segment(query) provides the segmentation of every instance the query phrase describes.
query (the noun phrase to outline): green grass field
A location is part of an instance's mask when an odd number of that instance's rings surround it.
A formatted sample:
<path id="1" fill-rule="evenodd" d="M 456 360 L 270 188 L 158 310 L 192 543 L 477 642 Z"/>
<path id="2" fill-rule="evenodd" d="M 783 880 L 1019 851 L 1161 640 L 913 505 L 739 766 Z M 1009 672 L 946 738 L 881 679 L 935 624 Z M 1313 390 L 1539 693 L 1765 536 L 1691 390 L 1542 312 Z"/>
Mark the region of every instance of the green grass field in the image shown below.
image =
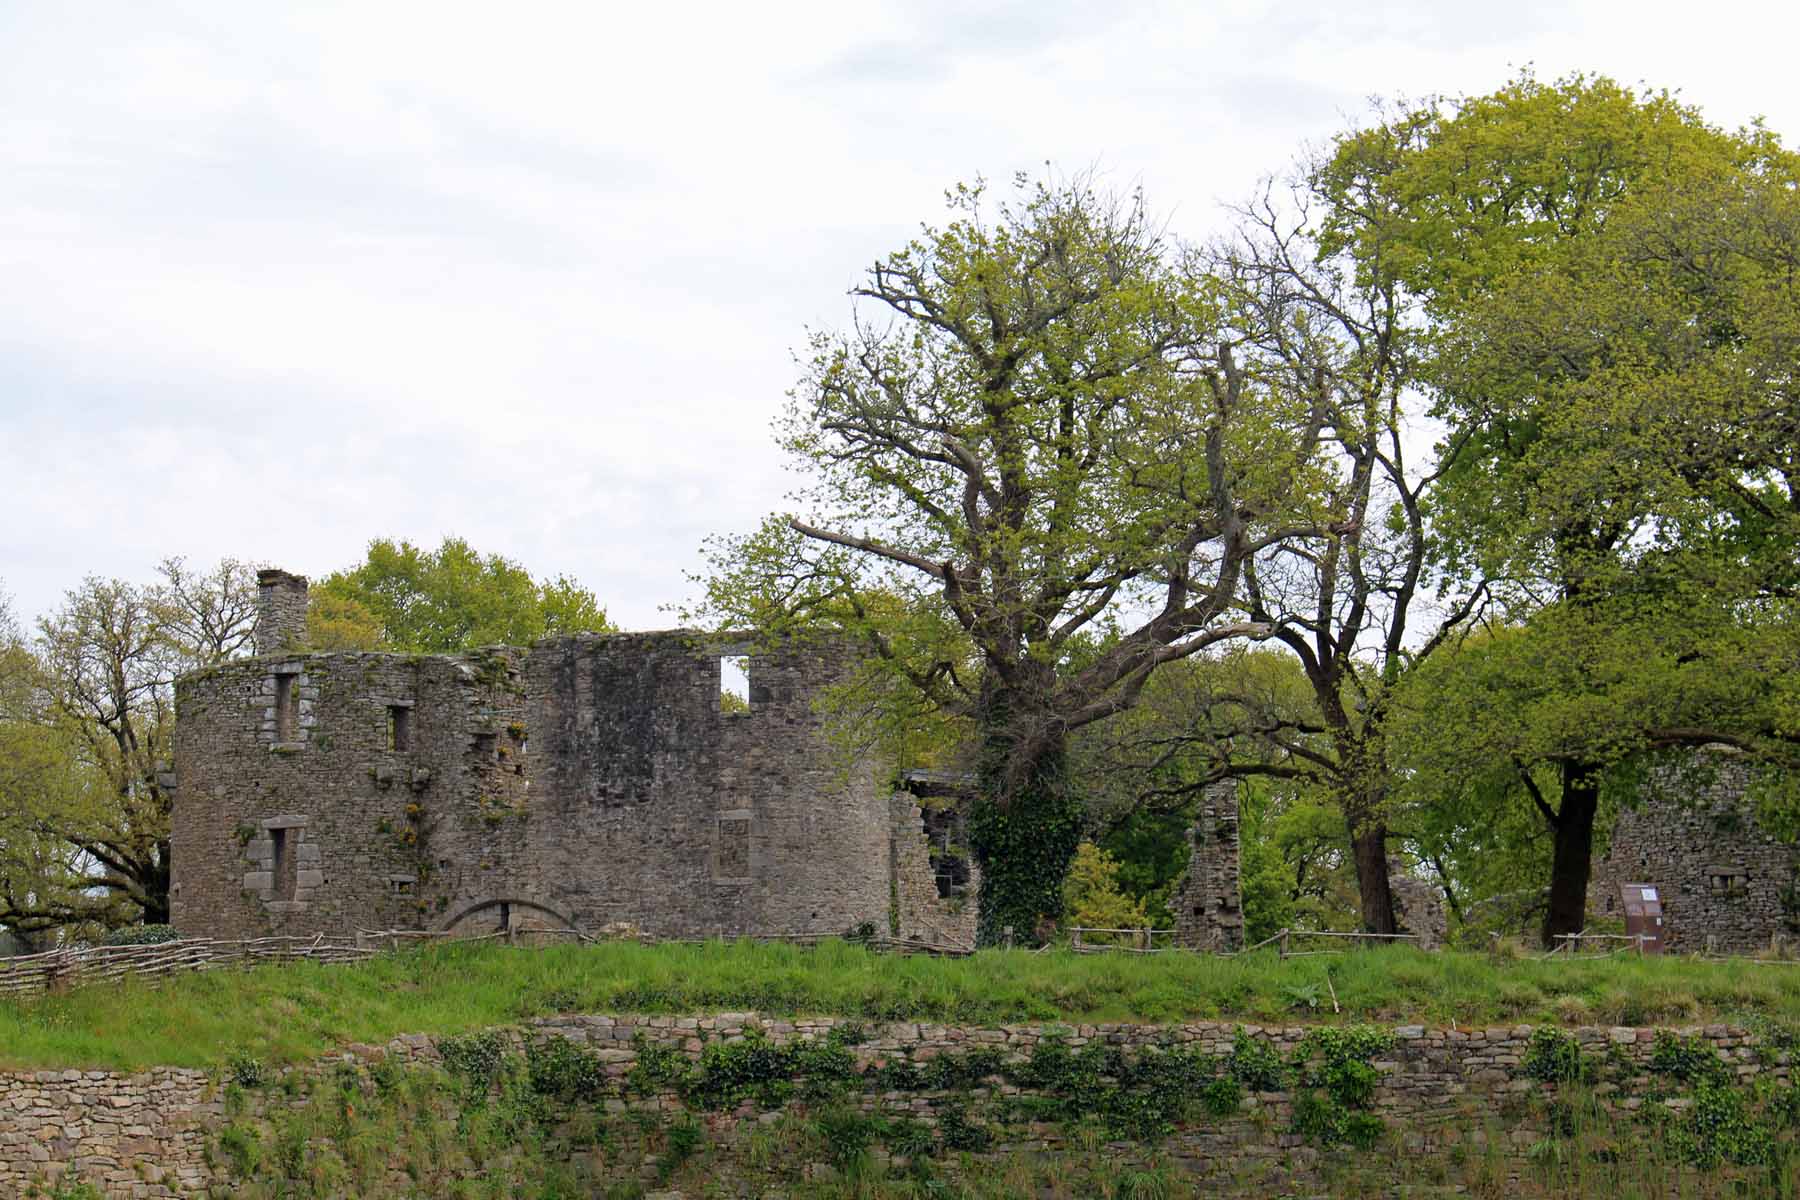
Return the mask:
<path id="1" fill-rule="evenodd" d="M 351 1042 L 379 1042 L 401 1033 L 456 1033 L 557 1012 L 682 1013 L 740 1011 L 958 1023 L 1239 1021 L 1262 1024 L 1331 1021 L 1477 1026 L 1517 1023 L 1629 1025 L 1739 1022 L 1800 1026 L 1800 965 L 1625 958 L 1568 962 L 1392 948 L 1280 961 L 1272 950 L 1231 959 L 1194 955 L 1078 955 L 1065 951 L 992 951 L 961 960 L 881 954 L 835 940 L 812 948 L 743 942 L 655 946 L 626 943 L 532 947 L 452 943 L 402 951 L 352 966 L 290 965 L 186 975 L 151 984 L 96 985 L 24 1001 L 0 1001 L 0 1067 L 136 1068 L 151 1065 L 214 1066 L 237 1054 L 274 1064 L 298 1061 Z"/>

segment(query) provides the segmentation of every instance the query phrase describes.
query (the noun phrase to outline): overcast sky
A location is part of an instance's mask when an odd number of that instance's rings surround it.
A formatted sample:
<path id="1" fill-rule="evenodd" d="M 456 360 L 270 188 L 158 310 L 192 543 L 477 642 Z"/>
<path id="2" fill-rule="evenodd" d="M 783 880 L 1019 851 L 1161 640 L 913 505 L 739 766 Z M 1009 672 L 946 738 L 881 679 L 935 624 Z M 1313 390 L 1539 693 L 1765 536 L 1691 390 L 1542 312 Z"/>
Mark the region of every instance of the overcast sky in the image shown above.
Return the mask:
<path id="1" fill-rule="evenodd" d="M 1098 164 L 1117 187 L 1141 184 L 1177 234 L 1200 239 L 1221 225 L 1217 207 L 1358 118 L 1372 95 L 1487 92 L 1532 63 L 1541 78 L 1581 69 L 1675 90 L 1726 126 L 1763 116 L 1792 142 L 1800 137 L 1796 7 L 1739 3 L 1063 3 L 524 3 L 0 3 L 0 582 L 25 620 L 51 609 L 87 573 L 145 581 L 164 555 L 207 564 L 227 554 L 317 575 L 354 562 L 376 535 L 434 544 L 446 533 L 589 586 L 625 628 L 668 626 L 708 533 L 749 530 L 790 485 L 770 435 L 805 327 L 842 325 L 859 272 L 941 214 L 943 189 L 961 179 Z"/>

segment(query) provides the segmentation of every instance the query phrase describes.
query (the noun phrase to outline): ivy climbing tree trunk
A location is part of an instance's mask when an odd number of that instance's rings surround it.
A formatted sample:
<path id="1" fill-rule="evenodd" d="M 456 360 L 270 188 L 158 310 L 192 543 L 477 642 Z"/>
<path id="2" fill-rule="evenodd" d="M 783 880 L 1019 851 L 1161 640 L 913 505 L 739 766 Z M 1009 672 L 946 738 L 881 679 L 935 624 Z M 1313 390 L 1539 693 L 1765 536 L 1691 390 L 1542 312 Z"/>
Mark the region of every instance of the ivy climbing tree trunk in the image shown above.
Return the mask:
<path id="1" fill-rule="evenodd" d="M 1044 924 L 1057 922 L 1063 914 L 1063 882 L 1080 839 L 1085 808 L 1069 774 L 1066 738 L 1045 720 L 1031 720 L 1028 707 L 1001 688 L 984 700 L 982 747 L 978 774 L 979 789 L 969 820 L 970 847 L 983 874 L 978 904 L 977 939 L 983 944 L 1000 944 L 1009 929 L 1019 941 L 1039 941 Z"/>

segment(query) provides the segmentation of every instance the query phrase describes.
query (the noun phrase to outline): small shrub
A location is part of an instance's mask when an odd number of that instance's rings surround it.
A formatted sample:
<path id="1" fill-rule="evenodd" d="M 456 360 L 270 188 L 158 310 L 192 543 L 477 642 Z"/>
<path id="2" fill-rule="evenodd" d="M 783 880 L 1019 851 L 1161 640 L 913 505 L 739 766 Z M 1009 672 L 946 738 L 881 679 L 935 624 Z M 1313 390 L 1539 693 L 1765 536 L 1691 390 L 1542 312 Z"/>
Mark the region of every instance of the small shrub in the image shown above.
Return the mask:
<path id="1" fill-rule="evenodd" d="M 564 1038 L 553 1036 L 540 1041 L 526 1042 L 527 1081 L 533 1092 L 565 1102 L 591 1102 L 604 1096 L 609 1089 L 604 1066 L 596 1056 Z"/>
<path id="2" fill-rule="evenodd" d="M 181 936 L 172 925 L 165 924 L 147 924 L 120 928 L 109 933 L 99 944 L 106 946 L 128 946 L 153 945 L 179 940 Z"/>
<path id="3" fill-rule="evenodd" d="M 1215 1117 L 1228 1117 L 1236 1114 L 1241 1110 L 1243 1101 L 1243 1089 L 1235 1078 L 1222 1076 L 1205 1085 L 1200 1094 L 1201 1103 L 1206 1112 Z"/>
<path id="4" fill-rule="evenodd" d="M 269 1073 L 265 1065 L 257 1058 L 247 1055 L 233 1055 L 227 1061 L 226 1071 L 229 1079 L 244 1088 L 261 1088 L 268 1081 Z"/>
<path id="5" fill-rule="evenodd" d="M 692 1117 L 685 1115 L 668 1128 L 666 1148 L 654 1163 L 658 1184 L 666 1183 L 700 1148 L 704 1140 L 703 1128 Z"/>
<path id="6" fill-rule="evenodd" d="M 1279 1054 L 1270 1042 L 1251 1037 L 1240 1027 L 1236 1030 L 1233 1046 L 1227 1068 L 1231 1077 L 1248 1090 L 1262 1092 L 1279 1090 L 1285 1083 L 1287 1073 Z"/>
<path id="7" fill-rule="evenodd" d="M 828 1155 L 837 1166 L 844 1167 L 861 1158 L 876 1138 L 877 1122 L 854 1108 L 832 1108 L 820 1114 L 816 1121 L 817 1129 L 827 1148 Z"/>
<path id="8" fill-rule="evenodd" d="M 931 1156 L 936 1151 L 936 1140 L 931 1128 L 923 1123 L 907 1117 L 895 1117 L 887 1122 L 882 1129 L 882 1140 L 892 1154 L 909 1159 L 919 1159 Z"/>
<path id="9" fill-rule="evenodd" d="M 237 1177 L 248 1178 L 253 1174 L 260 1158 L 260 1143 L 255 1130 L 229 1123 L 219 1134 L 218 1146 L 231 1170 Z"/>
<path id="10" fill-rule="evenodd" d="M 1342 1135 L 1345 1142 L 1357 1149 L 1366 1151 L 1375 1147 L 1380 1142 L 1386 1131 L 1385 1123 L 1380 1116 L 1369 1112 L 1353 1112 L 1345 1116 L 1342 1125 Z"/>
<path id="11" fill-rule="evenodd" d="M 938 1128 L 945 1148 L 958 1151 L 977 1152 L 985 1151 L 992 1144 L 992 1132 L 983 1125 L 970 1119 L 965 1109 L 959 1105 L 942 1105 L 938 1113 Z"/>
<path id="12" fill-rule="evenodd" d="M 1522 1064 L 1525 1074 L 1530 1078 L 1546 1082 L 1568 1083 L 1581 1081 L 1591 1076 L 1592 1066 L 1583 1054 L 1576 1038 L 1571 1034 L 1548 1027 L 1538 1027 L 1531 1035 Z"/>

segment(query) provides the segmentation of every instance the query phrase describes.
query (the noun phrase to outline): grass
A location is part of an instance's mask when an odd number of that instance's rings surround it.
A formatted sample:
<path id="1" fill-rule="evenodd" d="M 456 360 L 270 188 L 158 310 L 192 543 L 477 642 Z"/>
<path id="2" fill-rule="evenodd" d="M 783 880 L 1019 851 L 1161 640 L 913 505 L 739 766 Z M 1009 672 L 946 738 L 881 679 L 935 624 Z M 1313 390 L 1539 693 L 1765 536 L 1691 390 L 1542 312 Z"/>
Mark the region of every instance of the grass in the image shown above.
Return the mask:
<path id="1" fill-rule="evenodd" d="M 838 941 L 812 947 L 734 942 L 653 947 L 629 943 L 531 948 L 492 944 L 446 944 L 406 950 L 355 965 L 301 964 L 185 975 L 154 984 L 98 985 L 25 1001 L 0 1001 L 0 1067 L 135 1069 L 153 1065 L 214 1067 L 235 1056 L 276 1064 L 300 1061 L 352 1042 L 380 1042 L 400 1033 L 457 1033 L 557 1012 L 689 1013 L 724 1010 L 981 1024 L 1013 1022 L 1164 1022 L 1217 1019 L 1269 1024 L 1332 1021 L 1474 1026 L 1519 1023 L 1629 1025 L 1740 1022 L 1800 1025 L 1800 967 L 1669 959 L 1565 961 L 1508 960 L 1448 951 L 1431 954 L 1400 947 L 1280 961 L 1271 950 L 1233 959 L 1181 954 L 1149 956 L 993 951 L 960 960 L 878 954 Z M 1328 972 L 1343 1012 L 1314 1006 Z"/>

